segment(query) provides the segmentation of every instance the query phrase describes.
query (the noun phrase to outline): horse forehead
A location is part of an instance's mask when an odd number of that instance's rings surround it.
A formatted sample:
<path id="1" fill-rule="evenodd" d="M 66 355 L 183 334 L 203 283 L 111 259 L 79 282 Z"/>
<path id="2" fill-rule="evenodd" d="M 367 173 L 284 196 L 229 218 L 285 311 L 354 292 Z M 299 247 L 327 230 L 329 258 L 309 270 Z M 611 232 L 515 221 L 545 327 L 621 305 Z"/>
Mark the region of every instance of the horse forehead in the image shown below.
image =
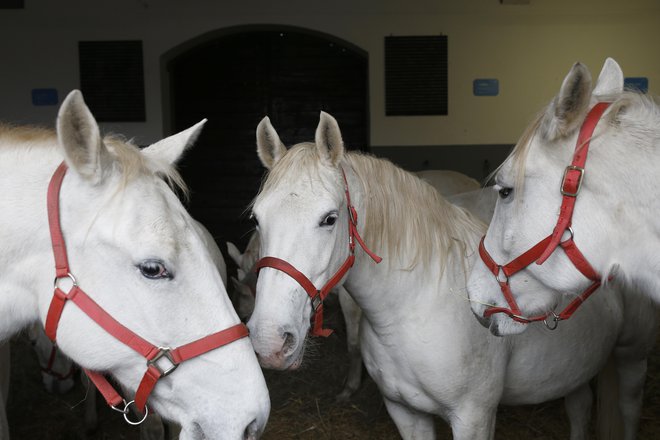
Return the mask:
<path id="1" fill-rule="evenodd" d="M 325 184 L 319 180 L 307 181 L 285 187 L 281 187 L 260 195 L 255 202 L 255 210 L 258 211 L 262 210 L 269 211 L 273 210 L 278 211 L 290 211 L 294 210 L 301 211 L 306 211 L 330 204 L 334 204 L 337 200 L 337 195 Z"/>

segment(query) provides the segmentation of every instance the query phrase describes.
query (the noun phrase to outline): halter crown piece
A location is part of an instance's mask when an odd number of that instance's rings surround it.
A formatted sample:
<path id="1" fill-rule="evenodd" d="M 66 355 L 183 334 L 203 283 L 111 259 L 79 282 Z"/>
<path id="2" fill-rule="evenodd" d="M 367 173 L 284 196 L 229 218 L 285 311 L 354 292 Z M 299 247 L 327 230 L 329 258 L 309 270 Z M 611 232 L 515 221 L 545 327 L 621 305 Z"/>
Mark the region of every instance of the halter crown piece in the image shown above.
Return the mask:
<path id="1" fill-rule="evenodd" d="M 55 261 L 56 273 L 54 293 L 46 318 L 45 331 L 50 340 L 55 344 L 58 324 L 67 301 L 71 301 L 89 317 L 108 333 L 141 355 L 146 359 L 146 371 L 137 389 L 134 400 L 127 403 L 116 391 L 103 374 L 85 369 L 84 371 L 97 388 L 111 408 L 123 414 L 127 422 L 134 425 L 142 423 L 146 418 L 148 411 L 146 404 L 148 398 L 159 379 L 172 373 L 182 362 L 201 355 L 242 338 L 248 336 L 248 329 L 242 322 L 174 349 L 155 346 L 121 324 L 102 308 L 79 287 L 75 278 L 70 272 L 64 238 L 61 230 L 59 216 L 59 193 L 67 168 L 63 161 L 55 172 L 49 183 L 47 201 L 50 232 Z M 145 414 L 141 421 L 133 422 L 128 418 L 129 408 L 133 402 L 138 411 Z M 59 286 L 59 280 L 69 278 L 74 284 L 67 294 Z M 162 368 L 164 362 L 168 367 Z"/>
<path id="2" fill-rule="evenodd" d="M 542 320 L 548 328 L 555 329 L 560 321 L 570 318 L 578 308 L 602 283 L 602 277 L 591 265 L 577 247 L 574 241 L 574 235 L 571 225 L 576 200 L 581 188 L 591 138 L 600 119 L 611 103 L 607 102 L 598 102 L 588 113 L 579 132 L 572 162 L 565 170 L 560 188 L 562 203 L 556 225 L 552 233 L 517 258 L 504 265 L 498 265 L 486 250 L 483 237 L 479 246 L 479 253 L 483 262 L 495 277 L 510 308 L 493 306 L 484 312 L 485 318 L 497 313 L 504 313 L 519 323 L 529 323 Z M 529 317 L 523 316 L 510 289 L 509 278 L 534 262 L 540 265 L 560 246 L 576 269 L 593 282 L 583 292 L 569 303 L 560 314 L 552 313 Z M 561 240 L 567 231 L 570 236 L 565 240 Z M 552 315 L 552 324 L 548 323 L 548 318 Z"/>
<path id="3" fill-rule="evenodd" d="M 319 336 L 326 337 L 332 334 L 332 329 L 323 329 L 323 302 L 331 290 L 344 276 L 353 265 L 355 260 L 355 241 L 357 241 L 363 249 L 378 265 L 383 259 L 368 249 L 368 248 L 360 236 L 357 229 L 357 212 L 351 202 L 349 189 L 347 179 L 344 170 L 340 168 L 342 173 L 349 217 L 349 246 L 350 254 L 338 270 L 326 283 L 319 291 L 309 279 L 309 278 L 299 271 L 292 265 L 284 260 L 276 257 L 268 256 L 262 258 L 256 263 L 255 270 L 258 273 L 263 267 L 269 267 L 282 271 L 298 282 L 308 295 L 311 300 L 312 309 L 314 313 L 314 323 L 311 332 L 312 336 Z"/>

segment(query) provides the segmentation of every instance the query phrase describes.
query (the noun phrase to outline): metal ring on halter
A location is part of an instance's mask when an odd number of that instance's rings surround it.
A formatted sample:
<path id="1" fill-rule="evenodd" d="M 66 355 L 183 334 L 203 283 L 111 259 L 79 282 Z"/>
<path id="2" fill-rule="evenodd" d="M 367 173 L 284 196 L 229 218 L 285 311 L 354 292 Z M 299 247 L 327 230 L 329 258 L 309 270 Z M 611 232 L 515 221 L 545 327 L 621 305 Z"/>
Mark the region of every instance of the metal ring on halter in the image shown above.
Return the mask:
<path id="1" fill-rule="evenodd" d="M 54 280 L 54 286 L 55 288 L 59 288 L 59 282 L 61 279 L 68 278 L 72 281 L 73 286 L 71 287 L 76 287 L 78 286 L 76 278 L 69 272 L 63 277 L 55 277 Z"/>
<path id="2" fill-rule="evenodd" d="M 508 284 L 509 282 L 509 277 L 504 271 L 503 267 L 500 264 L 498 267 L 499 271 L 498 272 L 495 276 L 496 280 L 500 283 L 504 283 Z M 504 281 L 500 279 L 500 275 L 501 273 L 504 277 Z"/>
<path id="3" fill-rule="evenodd" d="M 148 406 L 145 405 L 145 411 L 144 415 L 142 419 L 138 421 L 131 421 L 128 417 L 129 410 L 127 409 L 131 406 L 130 405 L 136 403 L 134 402 L 136 401 L 132 400 L 125 404 L 126 405 L 123 413 L 125 421 L 129 424 L 135 426 L 142 424 L 146 419 L 149 413 Z"/>
<path id="4" fill-rule="evenodd" d="M 555 330 L 558 326 L 558 322 L 562 320 L 562 318 L 553 311 L 551 312 L 552 316 L 553 314 L 552 321 L 554 325 L 551 326 L 548 322 L 546 317 L 543 321 L 546 327 L 550 330 Z"/>
<path id="5" fill-rule="evenodd" d="M 574 232 L 571 226 L 569 226 L 564 232 L 568 231 L 570 235 L 569 239 L 563 240 L 563 233 L 562 235 L 562 239 L 561 241 L 562 243 L 567 241 L 575 239 L 574 238 Z"/>

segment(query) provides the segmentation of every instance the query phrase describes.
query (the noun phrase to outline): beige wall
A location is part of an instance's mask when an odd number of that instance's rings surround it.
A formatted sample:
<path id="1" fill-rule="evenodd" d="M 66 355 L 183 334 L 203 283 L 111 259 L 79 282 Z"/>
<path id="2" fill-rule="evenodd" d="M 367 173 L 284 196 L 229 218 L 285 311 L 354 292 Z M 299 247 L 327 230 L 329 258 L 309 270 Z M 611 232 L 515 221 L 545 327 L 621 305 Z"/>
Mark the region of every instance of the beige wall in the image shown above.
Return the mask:
<path id="1" fill-rule="evenodd" d="M 105 2 L 76 0 L 26 0 L 26 10 L 0 10 L 0 51 L 3 57 L 0 85 L 0 119 L 16 122 L 33 122 L 52 125 L 56 111 L 55 107 L 32 107 L 29 90 L 41 87 L 57 87 L 61 97 L 69 90 L 78 86 L 77 40 L 141 39 L 144 43 L 147 119 L 145 123 L 110 124 L 104 127 L 136 138 L 142 144 L 163 136 L 160 64 L 161 55 L 185 41 L 222 28 L 247 24 L 280 24 L 310 28 L 344 39 L 369 52 L 371 143 L 379 146 L 426 145 L 499 144 L 514 143 L 528 121 L 557 91 L 564 76 L 574 61 L 581 60 L 597 75 L 605 57 L 612 56 L 620 62 L 626 76 L 648 76 L 651 93 L 660 93 L 660 2 L 649 0 L 532 0 L 525 6 L 500 5 L 498 0 L 330 0 L 245 0 L 241 1 L 199 0 L 118 0 Z M 384 117 L 383 37 L 387 35 L 423 35 L 441 33 L 449 36 L 449 115 L 428 117 Z M 472 97 L 472 81 L 476 78 L 499 78 L 501 95 L 495 97 Z"/>

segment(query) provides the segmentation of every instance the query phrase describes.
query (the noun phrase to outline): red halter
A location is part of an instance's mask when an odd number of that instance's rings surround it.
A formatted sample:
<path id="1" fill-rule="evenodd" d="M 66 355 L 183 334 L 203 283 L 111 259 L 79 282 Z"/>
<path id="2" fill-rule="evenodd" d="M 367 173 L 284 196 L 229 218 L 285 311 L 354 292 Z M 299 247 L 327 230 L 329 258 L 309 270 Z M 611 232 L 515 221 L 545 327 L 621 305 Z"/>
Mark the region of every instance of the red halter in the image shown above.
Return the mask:
<path id="1" fill-rule="evenodd" d="M 172 373 L 180 363 L 242 338 L 248 336 L 247 327 L 241 323 L 199 339 L 174 349 L 166 347 L 157 347 L 122 325 L 103 309 L 79 287 L 74 276 L 70 273 L 64 238 L 61 230 L 59 218 L 59 194 L 62 182 L 67 169 L 66 165 L 63 161 L 54 173 L 48 188 L 48 215 L 52 245 L 55 259 L 56 274 L 54 295 L 49 308 L 45 325 L 46 335 L 55 343 L 58 324 L 65 305 L 68 300 L 72 302 L 108 333 L 146 358 L 147 369 L 137 389 L 134 400 L 127 403 L 101 373 L 84 369 L 87 375 L 104 397 L 111 408 L 124 414 L 126 421 L 131 424 L 138 424 L 142 422 L 131 422 L 127 416 L 130 405 L 134 403 L 139 412 L 147 414 L 146 401 L 159 379 Z M 67 294 L 59 288 L 58 283 L 62 278 L 68 278 L 73 282 L 73 286 Z M 157 362 L 165 357 L 169 365 L 164 370 Z M 118 406 L 123 402 L 123 409 Z"/>
<path id="2" fill-rule="evenodd" d="M 367 254 L 377 263 L 381 262 L 382 258 L 370 251 L 360 236 L 357 229 L 357 223 L 358 217 L 355 209 L 351 202 L 347 179 L 343 169 L 341 169 L 344 182 L 348 213 L 349 213 L 349 246 L 350 254 L 338 270 L 326 283 L 320 290 L 316 288 L 312 282 L 302 273 L 289 263 L 279 258 L 268 256 L 261 258 L 256 264 L 255 269 L 257 273 L 264 267 L 270 267 L 282 271 L 298 282 L 308 295 L 311 300 L 312 309 L 314 313 L 314 323 L 311 333 L 314 336 L 319 336 L 328 337 L 332 332 L 332 330 L 323 328 L 323 302 L 331 290 L 344 276 L 354 263 L 355 257 L 355 239 Z"/>
<path id="3" fill-rule="evenodd" d="M 552 234 L 548 236 L 520 256 L 505 265 L 499 265 L 494 261 L 485 248 L 484 241 L 485 237 L 480 241 L 479 252 L 482 260 L 495 277 L 510 308 L 500 307 L 493 307 L 486 310 L 483 316 L 488 317 L 496 313 L 504 313 L 517 322 L 526 323 L 543 320 L 548 328 L 554 329 L 559 321 L 570 318 L 577 309 L 602 283 L 602 278 L 581 253 L 575 244 L 573 231 L 571 227 L 573 212 L 577 196 L 581 188 L 585 165 L 591 138 L 594 130 L 600 119 L 611 103 L 605 102 L 599 102 L 591 109 L 582 125 L 577 141 L 572 163 L 566 167 L 560 188 L 563 199 L 558 219 Z M 514 298 L 509 285 L 509 278 L 534 262 L 538 264 L 543 264 L 559 245 L 573 264 L 585 277 L 592 281 L 591 285 L 567 305 L 561 313 L 557 314 L 553 312 L 547 314 L 530 317 L 523 316 Z M 570 235 L 566 240 L 562 239 L 567 230 Z M 549 324 L 547 318 L 551 315 L 554 324 Z"/>

